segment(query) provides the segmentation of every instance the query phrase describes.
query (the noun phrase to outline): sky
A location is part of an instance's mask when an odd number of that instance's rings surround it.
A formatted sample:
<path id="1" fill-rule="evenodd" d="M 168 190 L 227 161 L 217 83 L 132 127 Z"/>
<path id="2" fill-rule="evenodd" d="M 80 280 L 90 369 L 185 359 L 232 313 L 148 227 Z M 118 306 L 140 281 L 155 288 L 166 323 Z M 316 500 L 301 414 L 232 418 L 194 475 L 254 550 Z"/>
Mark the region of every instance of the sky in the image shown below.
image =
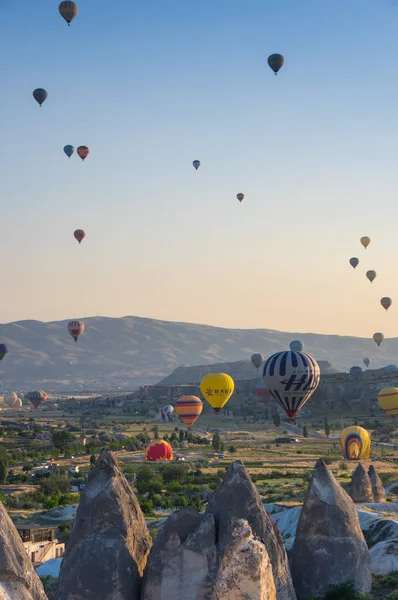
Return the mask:
<path id="1" fill-rule="evenodd" d="M 131 315 L 238 328 L 262 328 L 371 337 L 375 331 L 398 337 L 398 241 L 397 231 L 398 166 L 398 0 L 246 0 L 203 0 L 199 3 L 180 0 L 79 0 L 79 14 L 69 28 L 58 13 L 58 1 L 48 0 L 27 6 L 22 0 L 2 0 L 0 7 L 0 44 L 3 92 L 0 107 L 0 188 L 2 256 L 0 322 Z M 69 161 L 62 151 L 65 144 L 90 146 L 91 152 L 84 164 L 76 154 Z M 267 65 L 267 56 L 276 52 L 284 54 L 286 63 L 276 78 Z M 48 90 L 48 99 L 40 108 L 31 95 L 37 86 Z M 72 238 L 74 229 L 83 228 L 88 236 L 80 245 Z M 381 296 L 390 296 L 394 302 L 387 313 L 380 305 Z M 376 269 L 378 278 L 371 285 L 364 276 L 367 269 Z M 358 242 L 364 234 L 373 241 L 366 252 Z M 361 260 L 355 272 L 347 261 L 354 255 Z M 191 162 L 197 158 L 203 163 L 197 172 Z M 238 192 L 246 194 L 241 205 L 235 197 Z"/>

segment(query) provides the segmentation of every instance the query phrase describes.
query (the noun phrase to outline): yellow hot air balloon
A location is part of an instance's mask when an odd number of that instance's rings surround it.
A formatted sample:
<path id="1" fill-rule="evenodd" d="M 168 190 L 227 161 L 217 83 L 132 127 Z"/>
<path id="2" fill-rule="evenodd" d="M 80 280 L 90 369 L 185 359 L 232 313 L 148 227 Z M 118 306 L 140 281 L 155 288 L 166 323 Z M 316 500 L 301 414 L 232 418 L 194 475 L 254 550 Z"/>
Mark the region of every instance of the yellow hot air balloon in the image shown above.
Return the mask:
<path id="1" fill-rule="evenodd" d="M 368 460 L 370 456 L 371 439 L 367 430 L 358 426 L 352 426 L 344 429 L 340 435 L 340 443 L 346 460 L 362 460 L 360 459 Z"/>
<path id="2" fill-rule="evenodd" d="M 377 332 L 373 335 L 373 339 L 379 347 L 382 342 L 383 342 L 384 338 L 384 337 L 383 333 L 379 332 Z"/>
<path id="3" fill-rule="evenodd" d="M 363 236 L 360 240 L 361 244 L 363 245 L 365 249 L 368 247 L 371 242 L 371 241 L 370 237 L 366 236 Z"/>
<path id="4" fill-rule="evenodd" d="M 176 403 L 175 407 L 176 411 L 180 418 L 183 423 L 190 427 L 194 424 L 200 415 L 202 411 L 203 407 L 203 403 L 198 397 L 191 395 L 184 395 L 179 398 Z"/>
<path id="5" fill-rule="evenodd" d="M 378 394 L 377 398 L 380 406 L 387 414 L 395 418 L 398 413 L 398 388 L 394 387 L 382 389 Z"/>
<path id="6" fill-rule="evenodd" d="M 217 413 L 222 408 L 233 394 L 235 385 L 233 379 L 228 375 L 224 373 L 209 373 L 202 378 L 200 385 L 200 389 L 203 396 Z"/>

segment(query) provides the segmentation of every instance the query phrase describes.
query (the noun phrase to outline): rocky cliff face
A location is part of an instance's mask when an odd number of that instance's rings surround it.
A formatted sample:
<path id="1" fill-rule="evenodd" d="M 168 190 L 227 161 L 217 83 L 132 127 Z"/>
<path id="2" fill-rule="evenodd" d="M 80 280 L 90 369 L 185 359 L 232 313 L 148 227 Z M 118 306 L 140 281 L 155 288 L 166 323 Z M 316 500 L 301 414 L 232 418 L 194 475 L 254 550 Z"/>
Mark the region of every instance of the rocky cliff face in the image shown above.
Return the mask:
<path id="1" fill-rule="evenodd" d="M 61 568 L 57 597 L 57 600 L 138 600 L 141 580 L 151 546 L 151 538 L 147 529 L 143 515 L 135 495 L 109 451 L 103 451 L 94 469 L 90 472 L 87 485 L 83 493 L 72 532 Z"/>
<path id="2" fill-rule="evenodd" d="M 337 482 L 321 459 L 316 465 L 300 516 L 291 558 L 291 569 L 298 600 L 306 600 L 310 597 L 323 597 L 330 587 L 353 581 L 359 592 L 366 593 L 371 590 L 371 572 L 369 552 L 361 530 L 356 509 L 351 499 Z"/>
<path id="3" fill-rule="evenodd" d="M 350 489 L 350 495 L 352 499 L 355 503 L 359 503 L 374 502 L 374 496 L 370 479 L 368 474 L 365 469 L 361 463 L 359 463 L 353 474 Z"/>
<path id="4" fill-rule="evenodd" d="M 386 496 L 384 487 L 379 476 L 376 471 L 374 465 L 370 465 L 368 472 L 368 475 L 371 483 L 374 500 L 375 503 L 382 503 L 386 502 Z"/>
<path id="5" fill-rule="evenodd" d="M 0 502 L 0 600 L 48 600 L 41 582 L 34 570 L 30 558 L 27 554 L 22 542 L 21 538 L 2 504 Z"/>

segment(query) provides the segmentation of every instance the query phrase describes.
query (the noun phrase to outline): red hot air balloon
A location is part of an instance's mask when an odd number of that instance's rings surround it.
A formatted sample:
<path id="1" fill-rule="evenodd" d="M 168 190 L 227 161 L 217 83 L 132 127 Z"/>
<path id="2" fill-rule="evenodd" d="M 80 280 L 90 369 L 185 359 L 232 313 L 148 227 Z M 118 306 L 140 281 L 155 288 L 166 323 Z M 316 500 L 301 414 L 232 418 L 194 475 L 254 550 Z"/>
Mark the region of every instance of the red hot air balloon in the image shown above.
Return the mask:
<path id="1" fill-rule="evenodd" d="M 173 460 L 173 453 L 172 446 L 167 442 L 163 440 L 156 440 L 148 444 L 145 451 L 145 459 L 148 461 L 169 461 Z"/>
<path id="2" fill-rule="evenodd" d="M 90 149 L 86 146 L 79 146 L 77 149 L 77 153 L 79 156 L 83 161 L 86 159 L 90 152 Z"/>
<path id="3" fill-rule="evenodd" d="M 81 321 L 74 320 L 76 321 L 71 321 L 68 325 L 68 331 L 73 338 L 76 343 L 78 339 L 81 336 L 84 331 L 84 323 Z"/>
<path id="4" fill-rule="evenodd" d="M 74 231 L 74 235 L 75 239 L 79 242 L 79 245 L 84 238 L 85 238 L 86 234 L 84 231 L 85 230 L 78 229 Z"/>

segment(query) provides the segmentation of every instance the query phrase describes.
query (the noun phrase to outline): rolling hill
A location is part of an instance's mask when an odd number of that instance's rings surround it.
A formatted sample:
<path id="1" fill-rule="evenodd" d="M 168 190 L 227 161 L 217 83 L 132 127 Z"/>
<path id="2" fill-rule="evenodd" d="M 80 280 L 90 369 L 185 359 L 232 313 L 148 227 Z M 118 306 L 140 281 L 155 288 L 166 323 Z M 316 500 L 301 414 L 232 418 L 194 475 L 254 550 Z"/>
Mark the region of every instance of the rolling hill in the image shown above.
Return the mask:
<path id="1" fill-rule="evenodd" d="M 168 375 L 178 366 L 199 365 L 246 360 L 254 352 L 261 352 L 266 355 L 287 348 L 291 339 L 298 338 L 304 342 L 306 350 L 320 360 L 327 360 L 340 370 L 346 370 L 354 364 L 360 364 L 364 356 L 372 357 L 372 367 L 376 368 L 391 363 L 398 363 L 398 338 L 389 339 L 379 348 L 370 339 L 329 335 L 288 333 L 264 329 L 249 330 L 239 329 L 228 329 L 204 325 L 163 321 L 152 319 L 128 316 L 121 318 L 93 317 L 84 319 L 86 330 L 76 344 L 67 332 L 67 321 L 45 322 L 26 320 L 0 325 L 0 341 L 8 344 L 9 354 L 0 365 L 0 391 L 12 388 L 24 390 L 40 387 L 50 390 L 61 390 L 75 391 L 86 389 L 96 390 L 123 389 L 129 390 L 146 383 L 155 383 Z"/>

